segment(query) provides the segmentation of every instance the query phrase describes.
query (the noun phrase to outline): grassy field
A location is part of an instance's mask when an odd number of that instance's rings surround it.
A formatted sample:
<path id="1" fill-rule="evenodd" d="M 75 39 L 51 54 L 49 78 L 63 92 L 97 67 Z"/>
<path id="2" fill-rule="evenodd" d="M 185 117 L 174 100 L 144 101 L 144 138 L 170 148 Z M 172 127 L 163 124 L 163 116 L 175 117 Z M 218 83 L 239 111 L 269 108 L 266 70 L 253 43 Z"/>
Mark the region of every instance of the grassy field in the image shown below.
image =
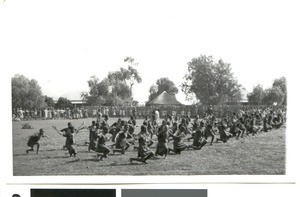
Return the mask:
<path id="1" fill-rule="evenodd" d="M 128 158 L 137 156 L 137 152 L 131 146 L 125 155 L 118 154 L 112 155 L 102 161 L 97 160 L 95 151 L 89 152 L 85 143 L 88 139 L 89 132 L 86 130 L 81 131 L 76 137 L 77 147 L 78 153 L 77 157 L 70 157 L 66 150 L 62 150 L 65 139 L 50 127 L 55 124 L 59 129 L 65 128 L 67 124 L 70 120 L 37 120 L 33 121 L 13 122 L 13 172 L 15 176 L 46 175 L 247 175 L 281 175 L 285 174 L 285 158 L 286 154 L 285 143 L 285 125 L 280 129 L 266 133 L 262 132 L 255 136 L 247 136 L 243 139 L 231 139 L 226 143 L 215 143 L 211 146 L 207 145 L 200 150 L 190 150 L 182 152 L 179 156 L 170 154 L 167 159 L 158 158 L 150 159 L 148 164 L 138 163 L 130 163 Z M 22 139 L 38 131 L 39 128 L 44 128 L 49 139 L 43 137 L 40 141 L 41 146 L 39 155 L 33 152 L 26 154 L 27 144 L 27 140 Z M 71 120 L 72 124 L 76 127 L 85 121 L 88 126 L 93 119 L 84 119 L 86 120 Z M 28 123 L 34 127 L 34 129 L 21 129 L 22 124 Z M 109 123 L 116 121 L 116 119 L 111 119 Z M 142 120 L 138 120 L 138 124 L 141 124 Z M 155 143 L 152 149 L 155 151 Z M 185 142 L 190 144 L 193 142 Z M 171 143 L 169 147 L 173 147 Z"/>

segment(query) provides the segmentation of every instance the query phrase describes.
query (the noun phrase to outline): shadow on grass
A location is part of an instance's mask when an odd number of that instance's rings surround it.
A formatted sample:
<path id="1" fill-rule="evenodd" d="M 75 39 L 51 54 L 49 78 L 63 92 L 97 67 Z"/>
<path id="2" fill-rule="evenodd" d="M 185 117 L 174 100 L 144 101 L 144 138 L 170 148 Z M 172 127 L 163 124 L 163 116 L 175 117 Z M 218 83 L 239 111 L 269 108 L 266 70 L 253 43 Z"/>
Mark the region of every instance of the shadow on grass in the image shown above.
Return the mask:
<path id="1" fill-rule="evenodd" d="M 133 162 L 135 163 L 131 162 L 133 163 L 127 162 L 129 163 L 121 163 L 117 164 L 119 163 L 113 163 L 106 166 L 134 166 L 141 165 L 145 165 L 147 164 L 143 163 Z"/>
<path id="2" fill-rule="evenodd" d="M 45 150 L 41 150 L 38 152 L 49 152 L 62 151 L 67 151 L 67 149 L 47 149 Z"/>
<path id="3" fill-rule="evenodd" d="M 76 146 L 81 147 L 88 147 L 88 144 L 76 144 Z"/>
<path id="4" fill-rule="evenodd" d="M 51 156 L 52 157 L 48 156 L 47 157 L 41 158 L 40 157 L 41 160 L 46 159 L 57 159 L 70 158 L 70 156 L 53 156 L 55 157 Z"/>
<path id="5" fill-rule="evenodd" d="M 64 162 L 66 163 L 64 164 L 68 164 L 78 162 L 82 160 L 79 158 L 71 161 Z"/>
<path id="6" fill-rule="evenodd" d="M 13 156 L 15 157 L 29 155 L 34 155 L 32 154 L 22 153 L 24 154 L 14 154 Z"/>

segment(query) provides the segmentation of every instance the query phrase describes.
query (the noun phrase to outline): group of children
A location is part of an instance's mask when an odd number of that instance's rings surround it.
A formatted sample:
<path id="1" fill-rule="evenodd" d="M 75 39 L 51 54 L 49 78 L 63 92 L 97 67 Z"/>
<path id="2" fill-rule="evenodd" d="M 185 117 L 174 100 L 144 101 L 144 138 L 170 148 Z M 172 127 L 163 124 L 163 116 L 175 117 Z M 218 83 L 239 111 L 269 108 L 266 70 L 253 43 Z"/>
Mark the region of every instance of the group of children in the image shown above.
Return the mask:
<path id="1" fill-rule="evenodd" d="M 259 131 L 267 132 L 271 130 L 280 128 L 285 121 L 285 112 L 280 109 L 275 110 L 268 108 L 236 113 L 233 113 L 229 116 L 220 117 L 218 118 L 214 116 L 213 112 L 207 114 L 201 118 L 197 115 L 193 120 L 189 117 L 181 118 L 168 116 L 160 123 L 158 122 L 159 118 L 155 115 L 149 120 L 147 116 L 140 127 L 138 126 L 134 117 L 132 117 L 127 121 L 120 119 L 111 125 L 108 124 L 108 116 L 97 117 L 96 121 L 92 121 L 92 125 L 86 128 L 83 123 L 80 127 L 76 128 L 69 122 L 68 127 L 60 130 L 56 126 L 52 126 L 58 133 L 66 138 L 65 146 L 72 157 L 77 155 L 75 139 L 76 134 L 81 130 L 86 129 L 89 131 L 89 139 L 86 143 L 89 151 L 95 151 L 100 161 L 111 153 L 113 154 L 118 153 L 125 154 L 129 147 L 134 146 L 133 150 L 137 150 L 137 158 L 129 158 L 130 162 L 136 161 L 146 163 L 149 158 L 161 156 L 165 158 L 172 152 L 175 154 L 179 154 L 183 151 L 190 149 L 199 150 L 208 143 L 210 137 L 210 145 L 220 141 L 226 143 L 230 138 L 234 137 L 238 139 L 250 134 L 255 136 Z M 39 141 L 41 137 L 46 137 L 42 128 L 38 133 L 30 137 L 27 144 L 30 148 L 25 152 L 33 151 L 33 146 L 37 144 L 37 154 L 39 150 Z M 168 142 L 173 142 L 173 149 L 168 146 Z M 155 153 L 150 147 L 156 144 Z M 111 141 L 110 146 L 106 145 L 108 141 Z M 191 145 L 186 142 L 192 140 Z"/>

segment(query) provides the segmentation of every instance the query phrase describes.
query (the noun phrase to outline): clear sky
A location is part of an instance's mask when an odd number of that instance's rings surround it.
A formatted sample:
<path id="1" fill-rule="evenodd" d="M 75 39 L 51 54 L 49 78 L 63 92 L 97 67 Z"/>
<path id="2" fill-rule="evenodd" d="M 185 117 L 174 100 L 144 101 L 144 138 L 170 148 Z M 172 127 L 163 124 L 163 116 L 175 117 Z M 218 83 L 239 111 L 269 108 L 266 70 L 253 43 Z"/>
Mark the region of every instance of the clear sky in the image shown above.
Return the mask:
<path id="1" fill-rule="evenodd" d="M 123 59 L 127 56 L 133 57 L 139 64 L 137 68 L 143 80 L 141 84 L 134 86 L 134 98 L 143 104 L 148 98 L 150 86 L 160 77 L 167 77 L 175 82 L 178 87 L 182 83 L 184 75 L 187 71 L 187 62 L 201 54 L 211 55 L 217 60 L 221 58 L 226 62 L 230 63 L 235 76 L 249 93 L 258 82 L 266 88 L 270 87 L 274 79 L 283 76 L 295 75 L 294 68 L 298 66 L 299 48 L 299 7 L 296 1 L 283 0 L 279 1 L 254 0 L 248 1 L 229 0 L 223 1 L 209 0 L 205 1 L 177 0 L 125 1 L 117 0 L 104 1 L 92 0 L 83 1 L 73 0 L 62 1 L 58 0 L 45 1 L 35 0 L 6 0 L 0 7 L 0 43 L 1 65 L 10 78 L 17 73 L 23 74 L 27 77 L 36 79 L 42 88 L 43 93 L 55 98 L 77 92 L 88 91 L 87 81 L 93 74 L 103 79 L 109 71 L 117 70 L 122 65 Z M 184 94 L 180 92 L 177 96 L 179 101 L 186 103 Z"/>

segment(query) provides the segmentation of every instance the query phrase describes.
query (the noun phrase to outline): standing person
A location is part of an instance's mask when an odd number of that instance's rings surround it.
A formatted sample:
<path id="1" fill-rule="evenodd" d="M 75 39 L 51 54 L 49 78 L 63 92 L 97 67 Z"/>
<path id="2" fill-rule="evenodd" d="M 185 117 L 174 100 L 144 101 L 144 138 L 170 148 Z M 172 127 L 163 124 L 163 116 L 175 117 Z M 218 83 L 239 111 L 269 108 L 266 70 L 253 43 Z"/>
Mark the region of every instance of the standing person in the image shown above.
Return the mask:
<path id="1" fill-rule="evenodd" d="M 52 119 L 52 111 L 50 107 L 48 110 L 48 118 L 51 119 Z"/>
<path id="2" fill-rule="evenodd" d="M 99 107 L 96 114 L 97 118 L 96 122 L 100 124 L 102 115 L 101 110 Z"/>
<path id="3" fill-rule="evenodd" d="M 122 113 L 124 114 L 122 114 L 124 118 L 126 115 L 126 111 L 124 107 Z"/>
<path id="4" fill-rule="evenodd" d="M 112 113 L 113 117 L 116 117 L 116 109 L 117 108 L 113 107 L 113 112 Z"/>
<path id="5" fill-rule="evenodd" d="M 71 111 L 71 110 L 68 106 L 66 111 L 67 117 L 67 119 L 71 119 L 71 114 L 72 116 Z"/>
<path id="6" fill-rule="evenodd" d="M 19 110 L 18 108 L 18 117 L 20 121 L 23 121 L 25 116 L 25 114 L 24 109 L 23 111 L 21 107 Z"/>
<path id="7" fill-rule="evenodd" d="M 163 154 L 165 159 L 166 159 L 168 154 L 168 145 L 167 145 L 169 134 L 168 129 L 168 125 L 167 127 L 166 121 L 163 120 L 161 125 L 157 134 L 158 142 L 155 154 L 156 156 L 158 155 L 163 156 Z"/>
<path id="8" fill-rule="evenodd" d="M 42 119 L 42 110 L 39 108 L 37 111 L 37 115 L 38 119 Z"/>
<path id="9" fill-rule="evenodd" d="M 110 111 L 108 107 L 106 107 L 105 110 L 105 114 L 108 118 L 109 116 Z"/>
<path id="10" fill-rule="evenodd" d="M 88 118 L 88 110 L 87 107 L 84 111 L 84 118 Z"/>
<path id="11" fill-rule="evenodd" d="M 59 130 L 54 126 L 52 126 L 58 133 L 64 137 L 66 137 L 66 141 L 65 145 L 68 151 L 69 151 L 70 157 L 74 156 L 75 158 L 77 154 L 76 148 L 75 137 L 77 133 L 85 127 L 83 127 L 84 123 L 83 122 L 82 126 L 77 129 L 74 128 L 70 122 L 68 124 L 68 127 L 61 130 Z"/>
<path id="12" fill-rule="evenodd" d="M 92 125 L 88 127 L 89 133 L 89 140 L 88 145 L 89 143 L 88 150 L 88 151 L 92 150 L 95 151 L 97 142 L 97 138 L 98 138 L 97 132 L 99 128 L 99 124 L 94 121 L 92 121 Z"/>
<path id="13" fill-rule="evenodd" d="M 147 144 L 147 126 L 142 124 L 140 133 L 138 135 L 138 140 L 139 144 L 138 151 L 138 157 L 136 158 L 130 158 L 130 162 L 131 164 L 133 160 L 134 161 L 142 162 L 146 164 L 147 164 L 147 160 L 154 156 L 154 154 L 149 148 Z"/>
<path id="14" fill-rule="evenodd" d="M 29 136 L 28 143 L 27 141 L 27 146 L 30 147 L 30 148 L 26 150 L 27 155 L 29 151 L 34 151 L 33 147 L 35 146 L 33 145 L 37 145 L 37 149 L 36 152 L 38 155 L 40 145 L 39 142 L 39 141 L 41 137 L 45 137 L 48 138 L 48 136 L 44 135 L 44 130 L 41 128 L 38 133 L 36 133 L 33 135 Z"/>
<path id="15" fill-rule="evenodd" d="M 44 110 L 44 119 L 47 120 L 48 118 L 48 109 L 46 107 Z"/>
<path id="16" fill-rule="evenodd" d="M 41 119 L 43 119 L 44 120 L 46 116 L 45 113 L 46 109 L 41 109 Z"/>
<path id="17" fill-rule="evenodd" d="M 84 117 L 83 114 L 84 116 L 83 109 L 82 108 L 79 109 L 80 117 L 80 118 L 84 118 Z"/>
<path id="18" fill-rule="evenodd" d="M 118 107 L 118 112 L 119 110 L 118 116 L 121 117 L 123 116 L 123 109 L 120 107 Z"/>
<path id="19" fill-rule="evenodd" d="M 94 109 L 92 111 L 92 116 L 95 117 L 96 116 L 97 118 L 97 111 L 98 110 Z"/>
<path id="20" fill-rule="evenodd" d="M 56 119 L 56 112 L 54 108 L 51 108 L 51 116 L 52 118 L 50 119 Z"/>
<path id="21" fill-rule="evenodd" d="M 160 113 L 158 108 L 156 108 L 154 112 L 156 122 L 158 122 L 160 118 Z"/>
<path id="22" fill-rule="evenodd" d="M 132 111 L 132 115 L 134 118 L 135 120 L 137 116 L 136 110 L 136 107 L 134 107 Z"/>

